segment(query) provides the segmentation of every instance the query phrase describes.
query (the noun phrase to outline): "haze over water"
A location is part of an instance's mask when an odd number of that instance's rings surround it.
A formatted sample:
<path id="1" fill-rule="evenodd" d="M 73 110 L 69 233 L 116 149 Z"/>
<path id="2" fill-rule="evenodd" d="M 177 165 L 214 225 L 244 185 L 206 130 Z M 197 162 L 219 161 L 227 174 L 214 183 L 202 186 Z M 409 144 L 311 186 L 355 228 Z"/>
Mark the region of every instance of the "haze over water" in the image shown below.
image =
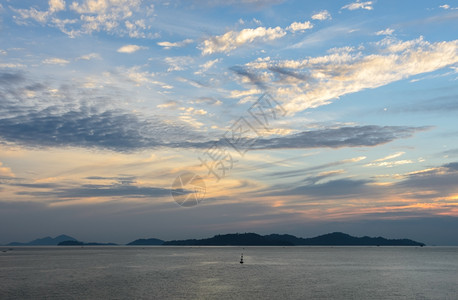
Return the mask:
<path id="1" fill-rule="evenodd" d="M 458 248 L 453 247 L 218 247 L 159 247 L 15 247 L 12 251 L 0 252 L 0 299 L 180 299 L 455 299 L 458 294 Z M 242 266 L 239 262 L 242 251 L 246 262 Z"/>

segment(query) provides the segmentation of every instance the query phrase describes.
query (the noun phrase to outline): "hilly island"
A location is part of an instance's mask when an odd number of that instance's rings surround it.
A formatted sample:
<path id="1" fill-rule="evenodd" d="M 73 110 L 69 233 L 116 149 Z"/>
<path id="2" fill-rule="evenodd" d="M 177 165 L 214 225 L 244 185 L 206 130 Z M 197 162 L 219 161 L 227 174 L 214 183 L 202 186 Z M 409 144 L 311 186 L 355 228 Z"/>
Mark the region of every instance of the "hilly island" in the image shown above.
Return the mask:
<path id="1" fill-rule="evenodd" d="M 421 246 L 425 246 L 424 243 L 415 241 L 410 239 L 389 239 L 382 237 L 357 237 L 341 232 L 334 232 L 310 238 L 297 237 L 293 235 L 285 234 L 275 234 L 261 235 L 254 233 L 243 233 L 221 234 L 209 238 L 197 239 L 175 240 L 166 241 L 155 238 L 146 238 L 137 239 L 126 244 L 128 246 Z M 83 242 L 67 235 L 60 235 L 55 238 L 47 237 L 24 243 L 15 242 L 7 244 L 9 246 L 50 246 L 54 245 L 65 246 L 111 246 L 120 245 L 115 243 Z"/>
<path id="2" fill-rule="evenodd" d="M 425 246 L 425 244 L 408 239 L 388 239 L 381 237 L 356 237 L 340 232 L 335 232 L 311 238 L 302 238 L 286 234 L 279 234 L 261 235 L 254 233 L 215 235 L 214 237 L 205 239 L 195 239 L 168 241 L 163 243 L 163 245 L 179 246 L 183 245 L 202 246 Z"/>

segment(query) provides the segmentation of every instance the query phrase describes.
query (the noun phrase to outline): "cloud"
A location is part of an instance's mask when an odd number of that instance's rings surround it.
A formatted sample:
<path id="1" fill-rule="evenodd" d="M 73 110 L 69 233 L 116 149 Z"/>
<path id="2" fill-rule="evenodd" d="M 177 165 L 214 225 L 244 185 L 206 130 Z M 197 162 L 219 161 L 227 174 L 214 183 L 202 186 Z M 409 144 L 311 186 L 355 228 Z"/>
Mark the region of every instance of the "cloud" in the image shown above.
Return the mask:
<path id="1" fill-rule="evenodd" d="M 246 7 L 252 7 L 260 9 L 266 6 L 270 6 L 272 5 L 279 4 L 285 1 L 286 0 L 213 0 L 205 1 L 197 0 L 193 0 L 193 2 L 199 5 L 203 4 L 207 6 L 207 5 L 214 6 L 227 6 L 232 5 L 238 7 L 242 5 Z"/>
<path id="2" fill-rule="evenodd" d="M 306 131 L 296 134 L 277 138 L 265 139 L 258 139 L 251 149 L 300 149 L 328 147 L 330 148 L 351 147 L 376 146 L 390 142 L 397 139 L 411 137 L 415 132 L 428 129 L 424 127 L 381 126 L 364 126 L 333 128 L 310 131 Z"/>
<path id="3" fill-rule="evenodd" d="M 125 45 L 121 47 L 117 50 L 117 52 L 122 53 L 133 53 L 139 50 L 146 49 L 148 48 L 146 47 L 135 45 L 129 44 L 131 45 Z"/>
<path id="4" fill-rule="evenodd" d="M 332 99 L 337 99 L 341 96 L 370 88 L 375 88 L 419 74 L 431 72 L 458 63 L 458 40 L 429 43 L 421 37 L 415 40 L 401 41 L 391 38 L 386 38 L 374 45 L 378 48 L 378 52 L 365 55 L 362 50 L 347 48 L 336 49 L 328 55 L 297 60 L 258 60 L 248 63 L 236 73 L 255 79 L 256 86 L 266 86 L 268 78 L 269 89 L 275 99 L 282 99 L 284 108 L 291 114 L 296 112 L 330 103 Z M 279 72 L 275 70 L 286 70 L 292 73 L 295 79 L 285 83 L 286 72 Z M 301 74 L 308 75 L 302 80 L 293 74 Z"/>
<path id="5" fill-rule="evenodd" d="M 293 176 L 302 176 L 301 180 L 296 182 L 281 183 L 261 190 L 257 193 L 257 197 L 272 196 L 297 196 L 292 198 L 288 197 L 296 209 L 299 205 L 313 210 L 315 214 L 319 211 L 320 215 L 325 214 L 336 217 L 355 215 L 371 217 L 379 217 L 385 215 L 398 216 L 416 216 L 424 214 L 455 215 L 458 196 L 458 189 L 456 185 L 458 178 L 458 163 L 452 162 L 441 166 L 409 173 L 397 178 L 398 181 L 386 184 L 370 179 L 345 178 L 329 180 L 333 176 L 340 176 L 345 173 L 338 169 L 313 175 L 315 171 L 341 163 L 336 162 L 314 168 L 287 171 L 282 174 L 270 174 L 277 178 Z M 335 201 L 330 204 L 325 200 L 339 200 L 339 206 L 335 207 Z"/>
<path id="6" fill-rule="evenodd" d="M 53 93 L 53 87 L 29 80 L 20 72 L 0 72 L 0 96 L 3 100 L 0 104 L 0 140 L 30 147 L 58 147 L 62 146 L 111 149 L 115 151 L 132 151 L 149 147 L 160 147 L 166 145 L 179 144 L 185 139 L 190 142 L 199 140 L 201 136 L 183 123 L 178 121 L 164 120 L 158 117 L 120 109 L 117 103 L 122 94 L 113 87 L 116 92 L 114 96 L 95 88 L 88 92 L 78 86 L 64 86 L 57 92 L 61 97 L 55 97 Z M 34 97 L 29 99 L 27 95 L 33 91 Z"/>
<path id="7" fill-rule="evenodd" d="M 134 200 L 132 199 L 159 198 L 170 197 L 172 191 L 176 191 L 176 189 L 165 188 L 141 184 L 137 184 L 137 176 L 130 176 L 124 175 L 122 176 L 109 177 L 93 176 L 83 178 L 78 181 L 68 181 L 64 183 L 30 183 L 25 179 L 21 179 L 8 183 L 2 183 L 6 186 L 15 187 L 20 187 L 20 190 L 16 190 L 15 194 L 19 196 L 32 196 L 35 198 L 39 197 L 45 199 L 48 204 L 88 204 L 87 198 L 91 199 L 91 203 L 97 203 L 115 200 L 125 199 Z M 180 192 L 184 193 L 193 192 L 184 189 L 179 189 Z"/>
<path id="8" fill-rule="evenodd" d="M 177 148 L 182 147 L 208 147 L 209 143 L 197 142 L 201 138 L 182 122 L 173 122 L 154 117 L 150 117 L 146 120 L 135 114 L 119 110 L 108 110 L 102 111 L 94 107 L 82 107 L 78 110 L 74 110 L 62 113 L 57 113 L 50 110 L 33 111 L 14 117 L 0 118 L 0 138 L 5 141 L 29 147 L 59 147 L 66 146 L 84 148 L 94 148 L 109 149 L 120 152 L 131 151 L 148 148 L 167 147 Z"/>
<path id="9" fill-rule="evenodd" d="M 262 42 L 271 41 L 282 37 L 287 34 L 283 29 L 277 26 L 278 27 L 272 28 L 259 27 L 252 29 L 244 29 L 240 31 L 229 31 L 224 34 L 219 36 L 215 36 L 203 41 L 200 47 L 203 55 L 207 55 L 220 52 L 227 53 L 240 47 L 244 45 L 249 44 L 255 42 Z"/>
<path id="10" fill-rule="evenodd" d="M 222 104 L 222 101 L 212 97 L 200 97 L 190 103 L 202 104 L 209 105 L 213 105 L 217 106 Z"/>
<path id="11" fill-rule="evenodd" d="M 54 199 L 53 202 L 59 202 L 71 200 L 78 200 L 82 198 L 104 197 L 115 198 L 113 197 L 128 198 L 144 198 L 169 197 L 171 194 L 171 189 L 166 188 L 150 187 L 137 186 L 130 183 L 117 183 L 113 184 L 86 184 L 76 187 L 71 187 L 53 186 L 51 191 L 25 191 L 17 192 L 18 195 L 30 195 L 36 197 L 44 197 Z M 27 188 L 40 188 L 40 187 L 30 183 Z"/>
<path id="12" fill-rule="evenodd" d="M 57 58 L 49 58 L 42 61 L 43 64 L 52 64 L 65 65 L 69 63 L 70 63 L 70 61 L 65 59 Z"/>
<path id="13" fill-rule="evenodd" d="M 449 171 L 458 171 L 458 162 L 454 162 L 450 163 L 443 165 L 443 167 L 447 169 Z"/>
<path id="14" fill-rule="evenodd" d="M 380 162 L 396 158 L 401 156 L 405 154 L 405 152 L 397 152 L 397 153 L 390 155 L 387 156 L 379 159 L 374 160 L 373 162 Z"/>
<path id="15" fill-rule="evenodd" d="M 101 59 L 101 58 L 100 54 L 96 53 L 89 53 L 91 54 L 84 55 L 77 58 L 77 60 L 88 60 L 97 59 Z"/>
<path id="16" fill-rule="evenodd" d="M 44 111 L 32 112 L 27 115 L 0 119 L 1 137 L 5 140 L 19 144 L 37 147 L 54 147 L 63 146 L 86 147 L 96 147 L 112 149 L 123 151 L 145 146 L 149 144 L 152 146 L 159 145 L 158 141 L 152 138 L 148 141 L 147 137 L 141 134 L 142 130 L 154 130 L 154 124 L 142 122 L 135 116 L 120 112 L 110 111 L 95 113 L 90 113 L 91 109 L 69 112 L 59 115 L 52 115 Z"/>
<path id="17" fill-rule="evenodd" d="M 28 20 L 32 20 L 51 27 L 57 28 L 70 37 L 75 37 L 84 34 L 90 34 L 94 32 L 105 32 L 122 36 L 128 36 L 134 38 L 152 38 L 157 37 L 157 34 L 151 32 L 151 26 L 146 23 L 154 10 L 154 5 L 145 1 L 137 0 L 73 0 L 66 10 L 65 0 L 49 0 L 48 10 L 38 10 L 33 7 L 26 9 L 18 9 L 11 7 L 12 11 L 16 13 L 14 20 L 19 24 L 26 25 Z M 69 19 L 72 14 L 76 14 L 76 17 Z"/>
<path id="18" fill-rule="evenodd" d="M 380 162 L 375 162 L 364 165 L 367 167 L 387 167 L 391 168 L 392 167 L 406 164 L 410 164 L 415 163 L 411 160 L 398 160 L 400 161 L 396 161 L 386 162 L 388 161 Z"/>
<path id="19" fill-rule="evenodd" d="M 5 87 L 9 87 L 12 85 L 14 85 L 25 81 L 25 79 L 24 75 L 20 72 L 1 72 L 0 70 L 0 86 Z"/>
<path id="20" fill-rule="evenodd" d="M 320 11 L 320 12 L 313 15 L 312 14 L 312 19 L 315 20 L 324 21 L 322 20 L 332 19 L 332 17 L 330 13 L 326 10 L 322 10 L 324 11 Z"/>
<path id="21" fill-rule="evenodd" d="M 0 104 L 0 110 L 3 114 L 0 118 L 0 138 L 4 141 L 32 147 L 59 147 L 63 146 L 110 149 L 117 151 L 134 151 L 140 149 L 161 147 L 180 148 L 209 148 L 215 141 L 204 139 L 189 126 L 184 123 L 167 121 L 155 116 L 146 117 L 141 114 L 121 110 L 104 104 L 95 90 L 86 96 L 85 102 L 81 102 L 75 105 L 67 101 L 60 104 L 56 102 L 46 106 L 47 101 L 39 102 L 44 95 L 46 100 L 49 87 L 42 84 L 30 82 L 20 73 L 0 73 L 0 83 L 5 101 Z M 373 146 L 389 142 L 396 139 L 409 137 L 425 128 L 386 126 L 358 126 L 326 129 L 304 132 L 278 138 L 256 140 L 252 149 L 296 149 L 326 147 L 334 148 L 347 147 Z M 25 91 L 33 91 L 37 93 L 36 100 L 30 101 L 21 98 Z M 189 108 L 184 113 L 196 115 L 206 114 L 206 110 Z M 201 99 L 200 101 L 218 103 L 216 99 Z M 91 97 L 95 97 L 98 101 L 92 102 Z M 108 97 L 107 103 L 113 101 Z"/>
<path id="22" fill-rule="evenodd" d="M 291 32 L 302 31 L 302 32 L 308 29 L 309 29 L 313 28 L 313 24 L 311 22 L 307 21 L 302 23 L 300 22 L 293 22 L 289 27 L 288 25 L 287 30 L 290 30 Z"/>
<path id="23" fill-rule="evenodd" d="M 198 75 L 208 71 L 211 68 L 216 64 L 222 60 L 220 59 L 213 59 L 215 60 L 210 60 L 206 62 L 203 64 L 199 65 L 199 70 L 195 71 L 194 74 Z"/>
<path id="24" fill-rule="evenodd" d="M 49 0 L 49 11 L 52 12 L 56 12 L 60 11 L 65 10 L 65 1 L 63 0 Z"/>
<path id="25" fill-rule="evenodd" d="M 66 9 L 64 0 L 48 0 L 48 10 L 44 11 L 40 11 L 33 7 L 28 9 L 18 9 L 10 8 L 15 12 L 19 14 L 19 16 L 15 16 L 15 20 L 24 19 L 32 19 L 38 22 L 42 23 L 46 23 L 49 19 L 51 17 L 56 13 L 60 11 L 64 11 Z"/>
<path id="26" fill-rule="evenodd" d="M 417 100 L 411 103 L 406 103 L 400 106 L 390 107 L 389 112 L 394 113 L 449 113 L 455 113 L 458 109 L 458 104 L 456 100 L 457 96 L 453 94 L 449 96 L 440 96 L 434 97 L 427 99 L 421 100 Z"/>
<path id="27" fill-rule="evenodd" d="M 185 39 L 185 40 L 178 42 L 169 42 L 167 41 L 159 42 L 156 44 L 162 47 L 167 50 L 173 48 L 177 48 L 185 46 L 193 42 L 193 40 L 191 39 Z"/>
<path id="28" fill-rule="evenodd" d="M 45 84 L 29 80 L 20 72 L 0 72 L 0 93 L 4 101 L 0 102 L 0 138 L 4 141 L 32 147 L 59 147 L 63 146 L 110 149 L 117 151 L 134 151 L 139 149 L 163 147 L 176 148 L 206 148 L 216 141 L 204 138 L 190 126 L 183 122 L 197 122 L 189 117 L 206 114 L 206 110 L 191 107 L 185 108 L 182 122 L 166 120 L 156 116 L 146 116 L 141 113 L 122 110 L 111 96 L 94 89 L 89 93 L 76 87 L 68 86 L 68 93 L 63 89 L 60 93 L 65 93 L 61 103 L 57 97 L 51 104 L 49 100 L 51 87 Z M 410 137 L 416 132 L 427 129 L 423 127 L 377 126 L 357 126 L 353 127 L 328 128 L 268 139 L 257 139 L 254 143 L 252 149 L 302 149 L 324 147 L 330 148 L 374 146 L 402 138 Z M 132 81 L 141 83 L 150 80 L 149 74 L 144 74 L 135 70 L 127 70 L 120 73 L 133 73 Z M 199 98 L 194 102 L 218 105 L 219 100 L 211 98 Z M 29 100 L 27 93 L 34 92 L 34 98 Z M 82 93 L 83 99 L 73 98 Z M 116 98 L 121 95 L 117 91 Z M 176 106 L 178 103 L 169 103 Z"/>
<path id="29" fill-rule="evenodd" d="M 146 71 L 142 71 L 140 67 L 141 66 L 134 66 L 130 68 L 117 67 L 116 71 L 116 75 L 120 75 L 129 81 L 135 83 L 136 87 L 141 85 L 150 83 L 159 85 L 163 86 L 166 84 L 153 80 L 154 74 Z"/>
<path id="30" fill-rule="evenodd" d="M 303 176 L 311 174 L 314 174 L 319 171 L 334 167 L 339 166 L 346 164 L 355 163 L 366 159 L 365 155 L 360 157 L 357 157 L 338 161 L 319 165 L 311 167 L 303 168 L 290 171 L 286 171 L 274 172 L 267 175 L 269 176 L 279 178 L 285 178 L 299 176 Z M 321 172 L 320 174 L 327 173 L 325 172 Z M 335 172 L 332 173 L 335 174 Z M 339 172 L 342 173 L 344 172 Z"/>
<path id="31" fill-rule="evenodd" d="M 360 2 L 360 0 L 356 1 L 358 2 L 351 3 L 346 5 L 341 8 L 344 9 L 353 10 L 362 9 L 369 10 L 373 10 L 373 1 Z"/>
<path id="32" fill-rule="evenodd" d="M 328 182 L 315 184 L 313 179 L 311 183 L 289 189 L 285 189 L 281 191 L 272 193 L 272 195 L 282 196 L 293 195 L 298 195 L 309 198 L 322 200 L 333 199 L 343 199 L 351 197 L 366 196 L 371 193 L 371 187 L 367 185 L 373 181 L 369 180 L 339 179 L 337 180 L 333 180 Z"/>
<path id="33" fill-rule="evenodd" d="M 376 31 L 376 35 L 391 35 L 393 34 L 395 30 L 390 28 L 386 28 L 385 30 L 381 30 L 377 32 Z"/>
<path id="34" fill-rule="evenodd" d="M 212 67 L 214 65 L 220 61 L 222 59 L 216 59 L 208 61 L 207 62 L 201 65 L 200 66 L 200 67 L 202 71 L 206 71 Z"/>
<path id="35" fill-rule="evenodd" d="M 15 177 L 15 175 L 12 171 L 11 168 L 3 166 L 3 164 L 4 163 L 0 162 L 0 177 Z"/>
<path id="36" fill-rule="evenodd" d="M 46 23 L 50 14 L 50 12 L 46 11 L 38 11 L 38 10 L 34 8 L 26 9 L 13 9 L 15 8 L 11 9 L 20 15 L 15 17 L 16 21 L 23 19 L 32 19 L 40 23 Z"/>
<path id="37" fill-rule="evenodd" d="M 174 57 L 167 57 L 163 60 L 170 66 L 167 70 L 167 72 L 175 71 L 179 71 L 187 69 L 189 65 L 193 63 L 194 59 L 192 57 L 188 56 L 178 56 Z"/>
<path id="38" fill-rule="evenodd" d="M 398 193 L 403 193 L 407 196 L 412 197 L 421 197 L 427 191 L 426 197 L 431 201 L 436 200 L 449 201 L 456 202 L 458 199 L 456 196 L 458 193 L 458 189 L 456 185 L 458 181 L 458 162 L 452 162 L 441 166 L 417 172 L 412 172 L 405 175 L 403 180 L 397 183 L 394 187 Z"/>
<path id="39" fill-rule="evenodd" d="M 21 68 L 25 68 L 25 65 L 21 64 L 7 63 L 0 63 L 0 68 L 9 68 L 14 69 Z"/>
<path id="40" fill-rule="evenodd" d="M 175 107 L 179 104 L 176 101 L 170 100 L 162 104 L 157 105 L 157 108 L 170 108 Z"/>
<path id="41" fill-rule="evenodd" d="M 458 7 L 451 7 L 450 5 L 446 4 L 442 5 L 440 5 L 439 8 L 441 8 L 445 10 L 458 10 Z"/>

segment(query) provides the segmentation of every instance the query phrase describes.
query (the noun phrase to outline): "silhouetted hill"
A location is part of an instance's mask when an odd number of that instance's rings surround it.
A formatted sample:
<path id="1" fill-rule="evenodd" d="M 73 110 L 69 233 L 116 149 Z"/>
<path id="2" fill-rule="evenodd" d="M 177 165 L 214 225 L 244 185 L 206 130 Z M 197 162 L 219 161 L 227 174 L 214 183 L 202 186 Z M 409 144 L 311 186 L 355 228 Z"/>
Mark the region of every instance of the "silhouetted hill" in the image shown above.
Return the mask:
<path id="1" fill-rule="evenodd" d="M 328 245 L 337 246 L 350 246 L 354 245 L 365 246 L 424 246 L 425 244 L 411 240 L 407 239 L 388 239 L 381 237 L 375 237 L 375 238 L 366 236 L 362 237 L 354 237 L 350 235 L 340 232 L 335 232 L 311 238 L 298 238 L 294 236 L 290 235 L 282 235 L 274 234 L 266 236 L 272 239 L 287 240 L 291 242 L 296 245 L 314 245 L 318 246 L 320 245 L 324 246 Z"/>
<path id="2" fill-rule="evenodd" d="M 64 241 L 59 243 L 58 245 L 61 246 L 75 246 L 84 245 L 84 243 L 76 240 L 70 240 L 68 241 Z"/>
<path id="3" fill-rule="evenodd" d="M 64 241 L 59 243 L 58 246 L 114 246 L 118 244 L 112 243 L 103 243 L 93 242 L 85 243 L 80 241 L 74 240 L 67 240 L 69 241 Z"/>
<path id="4" fill-rule="evenodd" d="M 423 246 L 426 244 L 407 239 L 388 239 L 381 237 L 374 238 L 365 236 L 363 237 L 354 237 L 344 233 L 337 232 L 327 234 L 311 238 L 300 238 L 292 235 L 284 234 L 272 234 L 263 236 L 255 233 L 233 234 L 217 235 L 211 238 L 197 240 L 197 239 L 166 241 L 162 245 L 182 245 L 205 246 L 290 246 L 294 245 L 301 246 Z"/>
<path id="5" fill-rule="evenodd" d="M 197 240 L 193 239 L 177 241 L 167 241 L 162 244 L 165 245 L 185 245 L 208 246 L 228 246 L 232 245 L 239 246 L 289 246 L 293 245 L 291 242 L 280 240 L 269 239 L 268 237 L 264 236 L 254 233 L 247 233 L 241 234 L 238 233 L 234 234 L 216 235 L 211 238 Z"/>
<path id="6" fill-rule="evenodd" d="M 148 239 L 138 239 L 127 244 L 128 245 L 161 245 L 165 242 L 164 241 L 159 239 L 154 238 L 150 238 Z"/>
<path id="7" fill-rule="evenodd" d="M 60 235 L 54 238 L 49 237 L 46 237 L 42 238 L 33 240 L 34 241 L 26 242 L 27 243 L 13 242 L 6 245 L 10 246 L 37 246 L 54 245 L 58 245 L 60 242 L 72 240 L 72 241 L 76 241 L 76 239 L 72 237 L 65 235 Z"/>
<path id="8" fill-rule="evenodd" d="M 216 235 L 210 238 L 164 241 L 156 238 L 142 239 L 138 239 L 127 244 L 128 245 L 139 245 L 143 246 L 150 245 L 202 246 L 299 246 L 423 246 L 426 244 L 408 239 L 387 239 L 383 237 L 356 237 L 340 232 L 335 232 L 310 238 L 302 238 L 287 234 L 277 234 L 261 235 L 254 233 L 238 233 L 232 234 Z M 40 246 L 44 245 L 79 246 L 87 246 L 118 245 L 114 243 L 100 243 L 94 242 L 86 243 L 79 241 L 72 237 L 65 235 L 60 235 L 54 238 L 47 237 L 24 243 L 13 242 L 8 244 L 8 246 Z"/>

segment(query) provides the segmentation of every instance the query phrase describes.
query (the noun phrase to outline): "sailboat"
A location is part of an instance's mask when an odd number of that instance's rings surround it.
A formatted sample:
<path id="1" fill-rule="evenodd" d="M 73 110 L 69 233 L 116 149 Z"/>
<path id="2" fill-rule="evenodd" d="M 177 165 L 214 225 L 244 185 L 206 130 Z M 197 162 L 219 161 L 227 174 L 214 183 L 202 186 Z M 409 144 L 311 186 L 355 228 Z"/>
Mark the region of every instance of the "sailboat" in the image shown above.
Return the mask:
<path id="1" fill-rule="evenodd" d="M 241 255 L 240 264 L 243 264 L 244 263 L 243 258 L 243 252 Z"/>

